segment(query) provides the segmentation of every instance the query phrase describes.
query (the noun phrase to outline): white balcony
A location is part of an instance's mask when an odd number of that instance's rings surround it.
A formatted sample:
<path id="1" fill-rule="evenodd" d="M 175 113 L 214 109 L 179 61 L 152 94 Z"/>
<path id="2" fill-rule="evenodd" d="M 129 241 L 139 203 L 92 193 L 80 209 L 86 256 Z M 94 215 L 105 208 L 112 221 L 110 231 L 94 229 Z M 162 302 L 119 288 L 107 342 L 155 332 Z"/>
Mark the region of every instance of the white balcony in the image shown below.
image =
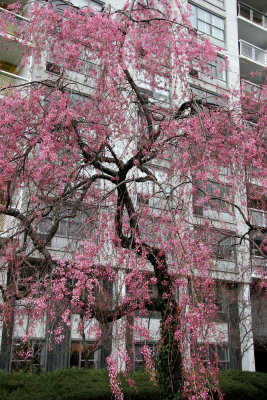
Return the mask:
<path id="1" fill-rule="evenodd" d="M 249 94 L 255 98 L 255 100 L 259 100 L 261 95 L 262 90 L 261 86 L 254 83 L 250 81 L 243 79 L 241 81 L 242 94 Z"/>
<path id="2" fill-rule="evenodd" d="M 0 13 L 4 13 L 5 14 L 7 19 L 10 19 L 10 23 L 8 25 L 6 31 L 5 29 L 5 33 L 15 37 L 19 36 L 21 28 L 23 24 L 23 22 L 29 22 L 29 19 L 23 16 L 16 14 L 13 13 L 1 7 L 0 8 Z"/>
<path id="3" fill-rule="evenodd" d="M 258 10 L 242 2 L 238 2 L 238 16 L 242 17 L 253 23 L 258 25 L 264 28 L 267 28 L 267 18 L 265 14 Z"/>
<path id="4" fill-rule="evenodd" d="M 2 19 L 4 15 L 4 19 L 7 23 L 4 27 L 0 27 L 0 36 L 2 36 L 0 42 L 0 60 L 13 65 L 18 65 L 20 61 L 21 57 L 21 42 L 20 37 L 23 27 L 24 23 L 28 23 L 29 19 L 23 16 L 15 14 L 1 7 L 0 8 L 0 14 Z"/>
<path id="5" fill-rule="evenodd" d="M 238 7 L 238 14 L 237 18 L 238 26 L 238 33 L 239 39 L 243 40 L 265 50 L 267 46 L 267 18 L 265 14 L 261 11 L 257 10 L 250 5 L 239 2 Z"/>
<path id="6" fill-rule="evenodd" d="M 254 45 L 243 40 L 239 40 L 240 67 L 240 72 L 241 78 L 247 79 L 252 82 L 256 84 L 261 84 L 264 78 L 264 68 L 267 64 L 267 52 L 263 49 Z M 251 72 L 253 72 L 253 77 L 250 76 Z"/>
<path id="7" fill-rule="evenodd" d="M 261 66 L 266 66 L 267 62 L 267 52 L 264 50 L 260 48 L 242 40 L 239 40 L 240 46 L 240 56 L 242 56 L 248 58 L 256 63 L 263 65 Z"/>
<path id="8" fill-rule="evenodd" d="M 0 70 L 0 94 L 4 94 L 8 92 L 9 92 L 12 87 L 21 85 L 24 83 L 28 82 L 28 79 L 25 78 L 15 74 L 7 72 L 7 71 Z"/>

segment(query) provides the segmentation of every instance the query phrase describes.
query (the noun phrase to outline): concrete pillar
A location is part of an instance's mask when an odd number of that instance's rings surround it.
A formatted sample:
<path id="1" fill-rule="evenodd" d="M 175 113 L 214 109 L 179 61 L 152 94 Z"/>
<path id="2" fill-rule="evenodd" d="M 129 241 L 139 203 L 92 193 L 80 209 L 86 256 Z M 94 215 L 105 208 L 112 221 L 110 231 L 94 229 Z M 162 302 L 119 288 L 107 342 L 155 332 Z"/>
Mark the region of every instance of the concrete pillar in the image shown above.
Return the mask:
<path id="1" fill-rule="evenodd" d="M 238 298 L 238 312 L 239 318 L 240 340 L 241 351 L 242 365 L 242 370 L 247 371 L 255 371 L 254 341 L 253 340 L 252 317 L 251 312 L 250 289 L 250 285 L 246 283 L 240 285 L 240 288 Z"/>

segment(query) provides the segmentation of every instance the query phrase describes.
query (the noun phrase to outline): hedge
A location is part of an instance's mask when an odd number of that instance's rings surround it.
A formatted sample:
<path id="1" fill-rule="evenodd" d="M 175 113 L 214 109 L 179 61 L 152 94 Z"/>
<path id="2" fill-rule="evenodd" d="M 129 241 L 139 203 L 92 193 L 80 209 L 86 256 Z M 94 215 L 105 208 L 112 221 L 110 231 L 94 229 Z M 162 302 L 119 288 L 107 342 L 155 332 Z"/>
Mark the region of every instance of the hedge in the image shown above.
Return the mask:
<path id="1" fill-rule="evenodd" d="M 0 400 L 109 400 L 113 398 L 110 389 L 107 370 L 98 371 L 81 369 L 67 369 L 65 370 L 59 370 L 49 373 L 34 374 L 21 371 L 18 373 L 8 373 L 0 370 Z M 219 384 L 221 389 L 225 394 L 224 400 L 267 400 L 267 374 L 237 371 L 225 371 L 220 374 Z M 137 390 L 129 386 L 125 379 L 123 381 L 123 390 L 126 400 L 161 400 L 160 389 L 153 384 L 145 373 L 132 374 L 132 378 L 136 381 Z"/>
<path id="2" fill-rule="evenodd" d="M 38 375 L 21 371 L 18 373 L 7 373 L 0 370 L 0 399 L 3 400 L 105 400 L 113 398 L 110 388 L 107 370 L 98 371 L 82 369 L 78 370 L 74 369 L 66 369 L 64 370 L 57 370 L 50 373 L 42 373 Z M 131 375 L 136 382 L 137 390 L 129 386 L 124 378 L 123 381 L 123 391 L 127 400 L 160 400 L 160 392 L 158 387 L 152 384 L 146 374 L 141 373 Z"/>
<path id="3" fill-rule="evenodd" d="M 224 399 L 227 400 L 267 400 L 267 374 L 265 373 L 242 371 L 225 371 L 220 374 L 219 385 L 223 393 L 225 394 Z"/>

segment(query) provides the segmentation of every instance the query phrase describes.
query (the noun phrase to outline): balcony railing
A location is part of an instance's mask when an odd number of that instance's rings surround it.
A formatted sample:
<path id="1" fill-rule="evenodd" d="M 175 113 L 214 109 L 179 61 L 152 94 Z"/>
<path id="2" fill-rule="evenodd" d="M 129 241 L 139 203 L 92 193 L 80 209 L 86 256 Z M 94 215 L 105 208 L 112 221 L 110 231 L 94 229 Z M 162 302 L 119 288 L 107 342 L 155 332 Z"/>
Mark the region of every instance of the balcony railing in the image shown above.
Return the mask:
<path id="1" fill-rule="evenodd" d="M 267 28 L 267 19 L 266 15 L 256 9 L 253 8 L 241 2 L 239 2 L 238 5 L 238 16 L 240 16 L 252 22 L 265 28 Z"/>
<path id="2" fill-rule="evenodd" d="M 250 59 L 264 66 L 267 64 L 267 53 L 266 51 L 251 44 L 242 40 L 239 40 L 240 48 L 240 55 L 241 55 Z"/>
<path id="3" fill-rule="evenodd" d="M 14 86 L 22 84 L 28 82 L 28 81 L 26 78 L 10 73 L 6 71 L 0 70 L 0 89 L 3 94 L 3 92 L 5 93 L 10 90 L 11 87 Z"/>
<path id="4" fill-rule="evenodd" d="M 8 35 L 16 36 L 18 35 L 21 28 L 22 23 L 25 22 L 29 22 L 29 19 L 20 15 L 16 14 L 13 13 L 1 7 L 0 8 L 0 13 L 5 13 L 8 20 L 10 19 L 10 21 L 8 24 L 5 28 L 5 33 L 10 34 Z"/>
<path id="5" fill-rule="evenodd" d="M 242 92 L 245 93 L 251 94 L 254 98 L 258 100 L 260 97 L 262 89 L 261 86 L 255 84 L 251 82 L 244 79 L 243 80 L 242 78 L 241 83 Z"/>

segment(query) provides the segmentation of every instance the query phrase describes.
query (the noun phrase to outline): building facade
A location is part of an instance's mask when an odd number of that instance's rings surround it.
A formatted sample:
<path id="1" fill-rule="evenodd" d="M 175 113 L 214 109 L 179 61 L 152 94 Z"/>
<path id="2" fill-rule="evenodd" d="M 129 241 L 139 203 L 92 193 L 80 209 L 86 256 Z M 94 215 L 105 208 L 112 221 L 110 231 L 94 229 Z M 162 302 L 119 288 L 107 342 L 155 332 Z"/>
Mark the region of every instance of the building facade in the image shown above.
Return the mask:
<path id="1" fill-rule="evenodd" d="M 243 3 L 235 0 L 193 0 L 188 2 L 191 9 L 191 25 L 200 35 L 207 36 L 218 49 L 217 61 L 210 64 L 210 76 L 205 76 L 193 66 L 189 77 L 191 90 L 196 99 L 209 103 L 217 103 L 219 91 L 239 89 L 259 93 L 261 84 L 265 81 L 264 70 L 267 65 L 267 6 L 265 0 L 247 0 Z M 242 250 L 242 258 L 236 249 L 233 237 L 222 241 L 215 251 L 213 277 L 218 281 L 218 319 L 217 326 L 225 336 L 219 345 L 214 343 L 210 351 L 218 354 L 221 369 L 237 369 L 267 372 L 263 360 L 266 355 L 267 337 L 267 315 L 264 309 L 264 300 L 254 294 L 254 287 L 257 280 L 256 265 L 263 262 L 263 255 L 255 248 Z M 31 320 L 20 322 L 13 318 L 13 325 L 1 331 L 1 368 L 17 370 L 26 366 L 44 368 L 49 371 L 55 368 L 71 367 L 104 368 L 106 358 L 114 348 L 122 345 L 113 339 L 114 328 L 106 324 L 104 328 L 107 340 L 101 346 L 95 347 L 95 332 L 88 334 L 86 338 L 82 338 L 74 314 L 71 329 L 66 329 L 64 339 L 59 344 L 47 342 L 49 328 L 44 321 L 36 326 L 30 341 L 24 344 L 21 339 Z M 12 41 L 22 21 L 27 22 L 29 6 L 26 1 L 9 29 L 9 38 L 4 37 L 0 47 L 0 88 L 34 81 L 38 73 L 28 65 L 20 67 L 20 41 Z M 70 224 L 62 219 L 56 234 L 46 245 L 56 255 L 62 253 L 68 242 L 79 230 L 81 222 L 78 215 Z M 267 228 L 267 214 L 266 203 L 258 203 L 249 198 L 249 190 L 247 190 L 247 207 L 245 211 L 259 228 Z M 126 332 L 124 347 L 131 348 L 134 368 L 138 370 L 143 366 L 142 343 L 138 341 L 138 334 Z M 143 321 L 144 326 L 150 330 L 151 334 L 147 344 L 154 349 L 159 338 L 160 316 L 153 310 Z M 195 225 L 200 225 L 204 217 L 216 221 L 216 210 L 199 206 L 198 201 L 201 196 L 199 191 L 193 199 L 193 220 Z M 91 7 L 100 12 L 103 7 L 110 6 L 113 10 L 123 6 L 124 0 L 109 0 L 109 4 L 96 0 L 72 0 L 72 4 L 77 7 Z M 223 210 L 223 220 L 228 232 L 236 231 L 241 235 L 245 230 L 242 220 L 229 208 Z M 46 79 L 57 79 L 60 75 L 60 68 L 47 54 L 43 63 L 42 76 Z M 140 76 L 139 84 L 145 94 L 152 98 L 165 99 L 170 96 L 170 89 L 165 85 L 163 91 L 153 91 Z M 71 70 L 68 77 L 74 101 L 81 98 L 76 89 L 77 83 L 84 84 L 83 74 L 75 74 L 74 79 Z M 154 188 L 140 184 L 137 202 L 141 204 Z M 227 185 L 221 187 L 212 181 L 210 190 L 219 190 L 221 199 L 227 198 Z M 3 239 L 9 223 L 8 219 L 0 215 L 0 228 Z M 51 2 L 61 11 L 67 6 L 68 2 L 56 0 Z M 0 8 L 1 13 L 11 13 L 6 8 L 12 1 L 1 1 Z M 149 205 L 156 209 L 161 200 L 154 196 Z M 236 279 L 241 262 L 245 271 L 241 278 Z M 256 232 L 253 239 L 259 243 L 263 240 L 262 234 Z M 48 227 L 44 225 L 39 228 L 39 234 L 45 234 Z M 27 359 L 22 355 L 29 350 L 32 356 Z M 151 287 L 151 296 L 156 295 L 155 288 Z M 113 288 L 106 288 L 112 298 Z M 225 56 L 229 60 L 226 67 Z M 257 186 L 253 181 L 250 186 Z M 185 7 L 186 0 L 181 1 Z"/>

